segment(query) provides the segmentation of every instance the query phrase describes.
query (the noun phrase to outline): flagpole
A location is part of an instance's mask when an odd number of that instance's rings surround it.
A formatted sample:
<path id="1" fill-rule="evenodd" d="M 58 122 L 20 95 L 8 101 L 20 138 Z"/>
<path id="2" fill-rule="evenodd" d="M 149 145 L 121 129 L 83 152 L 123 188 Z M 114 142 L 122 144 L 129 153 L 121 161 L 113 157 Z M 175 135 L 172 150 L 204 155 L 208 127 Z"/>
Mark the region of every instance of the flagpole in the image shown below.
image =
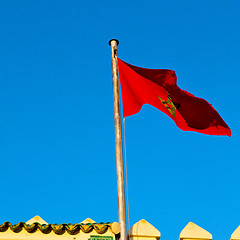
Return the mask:
<path id="1" fill-rule="evenodd" d="M 118 200 L 118 211 L 120 228 L 121 240 L 127 240 L 126 227 L 126 222 L 125 199 L 124 177 L 123 164 L 122 142 L 121 127 L 121 122 L 120 105 L 119 82 L 118 76 L 117 59 L 117 45 L 119 44 L 119 40 L 113 39 L 109 41 L 109 45 L 111 46 L 112 68 L 113 88 L 113 94 L 114 112 L 115 134 L 116 159 L 117 178 Z"/>

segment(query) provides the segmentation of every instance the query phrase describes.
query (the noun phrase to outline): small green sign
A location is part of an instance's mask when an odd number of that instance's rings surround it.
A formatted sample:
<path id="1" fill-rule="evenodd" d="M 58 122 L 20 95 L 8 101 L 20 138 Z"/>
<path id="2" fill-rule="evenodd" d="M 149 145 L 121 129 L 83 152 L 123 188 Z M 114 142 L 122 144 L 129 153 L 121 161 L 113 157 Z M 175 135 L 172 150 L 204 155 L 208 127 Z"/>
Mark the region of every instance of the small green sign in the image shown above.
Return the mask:
<path id="1" fill-rule="evenodd" d="M 113 237 L 111 236 L 103 236 L 93 235 L 91 236 L 90 236 L 89 240 L 113 240 Z"/>

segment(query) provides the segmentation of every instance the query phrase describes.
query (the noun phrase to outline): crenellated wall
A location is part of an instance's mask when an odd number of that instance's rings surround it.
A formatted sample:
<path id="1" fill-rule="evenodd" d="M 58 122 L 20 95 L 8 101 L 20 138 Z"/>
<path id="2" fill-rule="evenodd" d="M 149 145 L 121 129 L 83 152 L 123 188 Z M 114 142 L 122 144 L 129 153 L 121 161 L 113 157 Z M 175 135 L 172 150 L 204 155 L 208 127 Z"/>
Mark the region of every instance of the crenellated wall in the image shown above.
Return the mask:
<path id="1" fill-rule="evenodd" d="M 142 219 L 131 227 L 129 230 L 128 234 L 129 240 L 160 240 L 161 234 L 156 228 L 146 221 L 146 220 Z M 191 222 L 189 222 L 181 232 L 179 238 L 179 240 L 212 240 L 212 236 L 209 232 L 195 224 Z M 233 233 L 231 236 L 230 240 L 240 240 L 240 225 Z"/>
<path id="2" fill-rule="evenodd" d="M 115 222 L 113 223 L 97 223 L 89 218 L 80 223 L 74 224 L 49 224 L 42 219 L 38 216 L 37 216 L 27 222 L 21 222 L 14 225 L 9 222 L 4 222 L 0 227 L 0 240 L 117 240 L 119 235 L 120 229 L 119 224 Z"/>
<path id="3" fill-rule="evenodd" d="M 118 223 L 97 223 L 89 218 L 80 223 L 74 224 L 47 224 L 41 217 L 37 216 L 26 222 L 21 222 L 14 225 L 8 222 L 3 223 L 0 227 L 0 240 L 119 240 L 120 234 L 120 227 Z M 131 226 L 128 232 L 128 240 L 160 240 L 161 234 L 155 227 L 145 220 L 143 219 Z M 190 221 L 181 232 L 178 240 L 212 240 L 212 234 Z M 240 226 L 232 233 L 230 240 L 240 240 Z"/>

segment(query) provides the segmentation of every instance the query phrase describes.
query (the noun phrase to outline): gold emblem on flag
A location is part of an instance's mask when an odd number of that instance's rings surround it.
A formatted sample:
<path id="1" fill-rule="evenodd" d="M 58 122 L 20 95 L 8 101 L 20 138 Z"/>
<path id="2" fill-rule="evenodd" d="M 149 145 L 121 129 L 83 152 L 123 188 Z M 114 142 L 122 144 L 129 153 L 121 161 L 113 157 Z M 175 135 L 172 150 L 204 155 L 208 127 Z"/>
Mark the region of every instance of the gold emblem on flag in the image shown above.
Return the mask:
<path id="1" fill-rule="evenodd" d="M 167 90 L 168 99 L 166 101 L 162 99 L 158 96 L 158 97 L 160 100 L 168 110 L 175 118 L 176 114 L 175 112 L 176 108 Z"/>

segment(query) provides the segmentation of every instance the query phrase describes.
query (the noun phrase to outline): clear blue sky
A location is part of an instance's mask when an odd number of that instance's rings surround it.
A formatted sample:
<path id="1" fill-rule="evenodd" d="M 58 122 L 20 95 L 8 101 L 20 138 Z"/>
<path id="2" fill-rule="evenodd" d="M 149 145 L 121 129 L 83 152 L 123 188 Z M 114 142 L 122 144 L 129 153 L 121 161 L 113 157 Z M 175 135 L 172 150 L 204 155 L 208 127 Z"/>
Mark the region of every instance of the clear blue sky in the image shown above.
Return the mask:
<path id="1" fill-rule="evenodd" d="M 178 85 L 196 96 L 204 98 L 213 105 L 232 130 L 232 137 L 209 136 L 191 132 L 184 132 L 178 129 L 172 120 L 159 111 L 147 105 L 136 115 L 126 119 L 126 126 L 130 219 L 131 225 L 143 218 L 155 226 L 162 234 L 162 240 L 177 240 L 181 231 L 188 222 L 192 221 L 212 233 L 214 238 L 220 240 L 228 239 L 240 223 L 239 217 L 240 205 L 239 103 L 240 70 L 239 66 L 240 46 L 240 0 L 140 0 L 136 1 L 44 0 L 39 1 L 21 0 L 9 0 L 0 2 L 0 150 L 1 172 L 0 222 L 9 221 L 13 223 L 27 220 L 38 214 L 49 223 L 77 223 L 89 217 L 97 221 L 118 221 L 113 109 L 111 60 L 108 42 L 111 38 L 119 38 L 118 56 L 131 64 L 149 68 L 168 68 L 176 71 L 178 78 Z"/>

